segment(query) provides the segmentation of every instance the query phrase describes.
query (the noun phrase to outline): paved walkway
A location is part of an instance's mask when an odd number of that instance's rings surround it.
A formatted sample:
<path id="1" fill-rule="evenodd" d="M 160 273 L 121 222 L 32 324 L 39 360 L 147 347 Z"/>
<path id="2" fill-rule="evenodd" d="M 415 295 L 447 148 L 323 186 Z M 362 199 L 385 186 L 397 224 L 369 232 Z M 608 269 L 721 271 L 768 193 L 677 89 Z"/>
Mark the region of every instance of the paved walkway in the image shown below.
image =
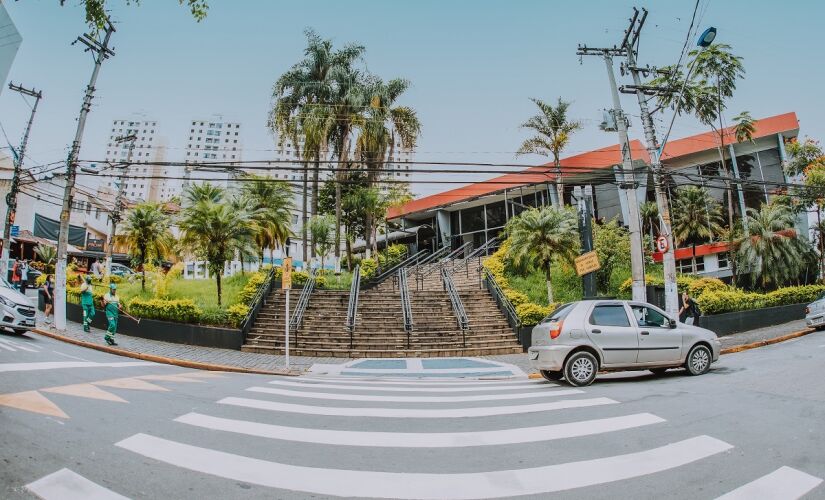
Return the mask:
<path id="1" fill-rule="evenodd" d="M 232 350 L 185 345 L 151 340 L 119 334 L 117 340 L 120 349 L 138 353 L 172 358 L 191 362 L 215 364 L 249 369 L 274 371 L 285 369 L 285 356 L 251 353 Z M 767 340 L 805 329 L 805 320 L 796 320 L 787 323 L 722 337 L 722 347 L 727 348 Z M 304 371 L 317 364 L 319 369 L 328 372 L 345 369 L 359 360 L 343 358 L 290 356 L 290 367 L 294 370 Z M 105 331 L 93 328 L 91 333 L 84 333 L 80 324 L 69 321 L 67 331 L 60 333 L 71 338 L 101 345 L 106 345 L 103 339 Z M 495 362 L 513 365 L 525 373 L 532 373 L 526 354 L 510 354 L 484 357 L 486 359 Z M 38 312 L 38 325 L 45 330 L 42 313 Z M 341 368 L 333 369 L 330 365 L 336 365 Z"/>

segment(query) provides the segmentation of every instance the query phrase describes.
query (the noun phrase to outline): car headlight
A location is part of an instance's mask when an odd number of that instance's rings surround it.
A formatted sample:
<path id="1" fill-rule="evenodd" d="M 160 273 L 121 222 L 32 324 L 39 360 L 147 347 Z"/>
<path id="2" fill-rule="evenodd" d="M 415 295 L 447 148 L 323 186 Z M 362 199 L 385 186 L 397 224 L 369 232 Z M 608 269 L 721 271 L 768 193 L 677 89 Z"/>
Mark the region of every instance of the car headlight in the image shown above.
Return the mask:
<path id="1" fill-rule="evenodd" d="M 0 303 L 2 303 L 2 304 L 10 307 L 14 307 L 16 304 L 12 301 L 4 297 L 0 296 Z"/>

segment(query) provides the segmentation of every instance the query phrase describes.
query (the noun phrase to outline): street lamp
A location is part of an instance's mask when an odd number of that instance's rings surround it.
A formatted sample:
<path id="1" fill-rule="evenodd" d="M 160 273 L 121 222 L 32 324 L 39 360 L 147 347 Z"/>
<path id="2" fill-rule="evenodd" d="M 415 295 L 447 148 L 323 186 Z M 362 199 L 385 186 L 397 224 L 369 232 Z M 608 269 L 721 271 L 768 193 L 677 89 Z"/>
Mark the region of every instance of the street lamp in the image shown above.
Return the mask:
<path id="1" fill-rule="evenodd" d="M 717 33 L 716 27 L 708 27 L 702 34 L 699 38 L 696 45 L 702 48 L 706 48 L 711 45 L 715 38 Z"/>

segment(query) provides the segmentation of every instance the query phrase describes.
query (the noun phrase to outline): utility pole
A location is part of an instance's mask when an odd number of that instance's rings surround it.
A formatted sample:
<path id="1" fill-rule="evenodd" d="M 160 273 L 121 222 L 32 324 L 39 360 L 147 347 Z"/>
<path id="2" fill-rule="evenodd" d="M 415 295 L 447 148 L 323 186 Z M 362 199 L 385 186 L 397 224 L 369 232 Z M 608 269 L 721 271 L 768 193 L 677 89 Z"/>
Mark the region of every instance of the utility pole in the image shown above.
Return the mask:
<path id="1" fill-rule="evenodd" d="M 628 210 L 628 219 L 626 223 L 630 234 L 631 257 L 632 297 L 634 301 L 646 302 L 646 292 L 644 262 L 644 257 L 638 199 L 636 195 L 637 183 L 635 179 L 629 142 L 627 132 L 628 121 L 622 110 L 613 69 L 613 56 L 626 56 L 625 42 L 618 47 L 606 48 L 590 48 L 584 45 L 579 45 L 577 52 L 579 56 L 590 55 L 602 56 L 605 61 L 613 103 L 612 113 L 618 133 L 622 159 L 622 181 L 618 187 L 626 198 Z"/>
<path id="2" fill-rule="evenodd" d="M 78 156 L 87 116 L 90 111 L 96 83 L 100 69 L 104 60 L 115 55 L 114 51 L 109 48 L 110 39 L 115 30 L 111 21 L 107 18 L 104 38 L 102 43 L 88 34 L 81 35 L 77 40 L 88 47 L 84 50 L 92 53 L 95 65 L 89 83 L 86 89 L 78 118 L 76 133 L 67 160 L 66 182 L 60 219 L 60 229 L 58 239 L 56 274 L 54 299 L 54 307 L 55 327 L 61 331 L 66 329 L 66 313 L 67 257 L 70 217 L 73 201 Z"/>
<path id="3" fill-rule="evenodd" d="M 581 247 L 581 255 L 590 252 L 594 249 L 592 227 L 593 209 L 592 196 L 592 185 L 582 186 L 574 186 L 574 197 L 578 206 L 578 226 L 580 235 Z M 583 298 L 596 297 L 598 292 L 597 288 L 595 272 L 591 272 L 582 276 L 583 292 Z"/>
<path id="4" fill-rule="evenodd" d="M 668 196 L 663 184 L 663 168 L 660 157 L 661 153 L 647 101 L 651 98 L 649 97 L 670 89 L 663 89 L 642 85 L 640 73 L 649 74 L 655 70 L 648 68 L 641 68 L 637 66 L 636 59 L 639 35 L 649 12 L 642 8 L 642 15 L 639 20 L 639 11 L 634 8 L 634 14 L 629 26 L 625 33 L 624 44 L 627 60 L 626 68 L 633 77 L 634 85 L 622 87 L 621 92 L 636 94 L 639 103 L 646 142 L 647 151 L 649 155 L 654 179 L 655 196 L 660 219 L 660 237 L 664 237 L 667 243 L 663 258 L 665 293 L 665 309 L 668 314 L 676 315 L 679 309 L 674 248 Z"/>
<path id="5" fill-rule="evenodd" d="M 118 190 L 113 211 L 111 215 L 111 231 L 107 247 L 106 262 L 105 267 L 107 275 L 111 275 L 112 258 L 117 226 L 121 219 L 121 214 L 123 207 L 123 200 L 125 193 L 125 188 L 126 174 L 131 165 L 131 162 L 137 136 L 133 133 L 126 136 L 120 136 L 115 139 L 116 143 L 120 144 L 129 141 L 129 147 L 127 155 L 126 164 L 120 167 L 122 170 L 119 181 Z"/>
<path id="6" fill-rule="evenodd" d="M 10 190 L 6 197 L 7 211 L 0 254 L 2 257 L 2 263 L 0 263 L 0 275 L 4 279 L 8 279 L 8 264 L 10 249 L 11 226 L 14 224 L 17 206 L 17 195 L 19 190 L 20 180 L 20 176 L 24 160 L 29 136 L 33 121 L 39 102 L 42 97 L 42 91 L 37 91 L 9 83 L 9 88 L 22 94 L 36 98 L 32 107 L 30 117 L 27 124 L 19 150 L 14 153 L 14 167 Z"/>

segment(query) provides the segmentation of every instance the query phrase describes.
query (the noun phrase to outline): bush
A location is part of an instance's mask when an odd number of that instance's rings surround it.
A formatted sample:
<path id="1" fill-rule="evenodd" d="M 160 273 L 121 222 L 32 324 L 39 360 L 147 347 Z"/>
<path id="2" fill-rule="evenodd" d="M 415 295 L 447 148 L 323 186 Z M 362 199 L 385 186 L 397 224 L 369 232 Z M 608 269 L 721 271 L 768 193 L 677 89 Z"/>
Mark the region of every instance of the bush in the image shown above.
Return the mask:
<path id="1" fill-rule="evenodd" d="M 191 299 L 168 300 L 158 299 L 146 300 L 136 297 L 128 303 L 128 312 L 134 316 L 138 317 L 187 323 L 195 323 L 202 319 L 206 322 L 214 324 L 202 317 L 202 312 Z"/>
<path id="2" fill-rule="evenodd" d="M 367 279 L 372 278 L 375 274 L 377 267 L 377 263 L 375 259 L 370 258 L 366 258 L 361 260 L 360 265 L 360 271 L 362 278 Z"/>
<path id="3" fill-rule="evenodd" d="M 724 282 L 717 278 L 701 278 L 692 282 L 688 287 L 689 294 L 693 297 L 698 297 L 706 291 L 724 291 L 730 289 Z"/>
<path id="4" fill-rule="evenodd" d="M 546 307 L 531 303 L 524 303 L 516 307 L 516 313 L 522 324 L 522 326 L 534 326 L 540 322 L 556 308 L 552 305 Z"/>
<path id="5" fill-rule="evenodd" d="M 230 323 L 235 326 L 240 326 L 241 322 L 245 319 L 251 309 L 248 305 L 239 303 L 231 306 L 226 309 L 226 311 L 228 314 Z"/>
<path id="6" fill-rule="evenodd" d="M 209 307 L 201 310 L 199 319 L 197 322 L 201 324 L 220 326 L 233 326 L 230 319 L 230 315 L 226 309 L 215 307 Z"/>
<path id="7" fill-rule="evenodd" d="M 505 296 L 515 308 L 521 305 L 529 302 L 529 297 L 525 294 L 516 290 L 510 289 L 509 288 L 503 290 Z"/>
<path id="8" fill-rule="evenodd" d="M 825 286 L 821 285 L 809 285 L 805 286 L 801 286 L 781 288 L 766 294 L 766 307 L 812 302 L 818 298 L 825 290 Z"/>
<path id="9" fill-rule="evenodd" d="M 689 287 L 698 279 L 694 276 L 684 275 L 677 275 L 677 288 L 680 293 L 689 290 Z M 632 292 L 632 278 L 628 278 L 619 286 L 619 293 L 623 296 L 629 296 Z M 664 280 L 662 277 L 654 276 L 645 276 L 645 282 L 647 286 L 664 286 Z"/>
<path id="10" fill-rule="evenodd" d="M 249 279 L 237 297 L 237 303 L 242 304 L 249 305 L 257 294 L 260 288 L 266 280 L 266 272 L 260 272 L 260 271 L 250 275 Z"/>
<path id="11" fill-rule="evenodd" d="M 782 288 L 765 294 L 745 292 L 737 289 L 733 289 L 717 291 L 707 290 L 696 299 L 702 314 L 719 314 L 729 312 L 742 311 L 770 307 L 811 302 L 820 296 L 825 290 L 825 285 L 809 285 L 803 286 Z"/>

